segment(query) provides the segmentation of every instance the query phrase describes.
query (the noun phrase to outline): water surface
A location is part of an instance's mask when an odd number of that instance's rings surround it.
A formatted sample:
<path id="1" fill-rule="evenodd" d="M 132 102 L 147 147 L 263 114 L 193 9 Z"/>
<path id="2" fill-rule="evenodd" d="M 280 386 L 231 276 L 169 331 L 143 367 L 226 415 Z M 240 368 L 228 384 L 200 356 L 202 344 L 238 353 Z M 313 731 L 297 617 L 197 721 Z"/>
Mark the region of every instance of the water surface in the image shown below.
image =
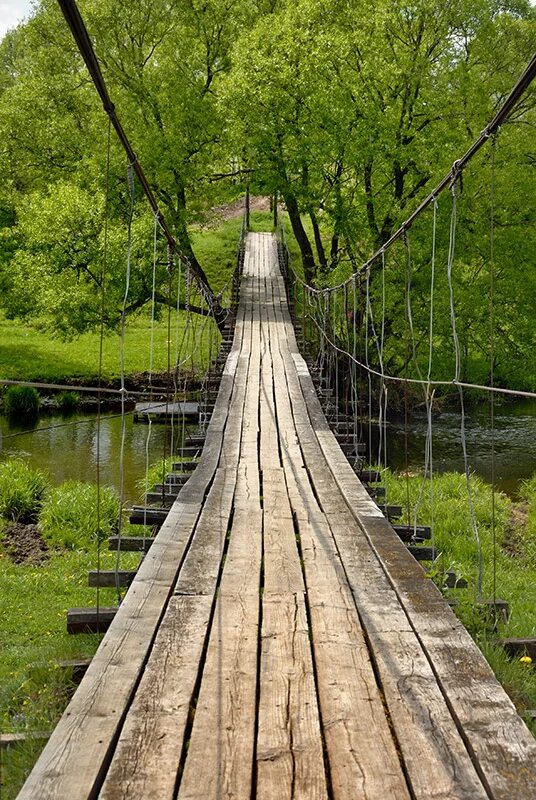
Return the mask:
<path id="1" fill-rule="evenodd" d="M 69 479 L 74 479 L 87 482 L 97 482 L 97 415 L 77 414 L 68 417 L 60 415 L 41 415 L 32 426 L 27 423 L 15 424 L 0 415 L 0 427 L 2 431 L 2 449 L 0 459 L 18 456 L 48 474 L 55 485 Z M 127 503 L 139 502 L 141 494 L 138 483 L 144 480 L 147 445 L 150 465 L 162 458 L 165 450 L 169 456 L 171 443 L 171 431 L 168 425 L 154 423 L 150 427 L 150 439 L 148 425 L 134 423 L 131 415 L 126 416 L 124 455 L 124 498 Z M 100 478 L 102 483 L 114 487 L 119 493 L 120 485 L 119 462 L 121 439 L 121 417 L 115 414 L 102 415 L 100 426 Z M 180 440 L 182 431 L 175 437 Z"/>

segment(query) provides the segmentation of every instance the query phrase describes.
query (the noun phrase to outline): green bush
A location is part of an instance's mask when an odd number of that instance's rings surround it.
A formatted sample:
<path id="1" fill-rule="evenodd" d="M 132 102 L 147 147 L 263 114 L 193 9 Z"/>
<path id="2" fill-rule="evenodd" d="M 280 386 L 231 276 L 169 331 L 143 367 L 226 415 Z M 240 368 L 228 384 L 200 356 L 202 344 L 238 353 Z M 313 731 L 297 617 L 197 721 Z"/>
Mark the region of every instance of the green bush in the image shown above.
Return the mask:
<path id="1" fill-rule="evenodd" d="M 4 397 L 4 409 L 7 416 L 12 417 L 23 417 L 28 416 L 33 417 L 37 416 L 39 410 L 40 400 L 39 395 L 35 388 L 28 386 L 10 386 L 7 390 Z"/>
<path id="2" fill-rule="evenodd" d="M 31 522 L 36 519 L 48 486 L 48 481 L 44 474 L 38 470 L 33 469 L 20 459 L 12 459 L 0 464 L 0 515 L 10 520 L 24 522 Z"/>
<path id="3" fill-rule="evenodd" d="M 77 392 L 71 391 L 64 391 L 59 394 L 57 398 L 57 403 L 60 410 L 65 413 L 71 413 L 76 410 L 80 402 L 80 396 Z"/>
<path id="4" fill-rule="evenodd" d="M 119 517 L 119 502 L 113 490 L 107 487 L 102 488 L 100 494 L 100 522 L 97 513 L 97 486 L 71 480 L 50 491 L 39 515 L 39 526 L 43 536 L 53 547 L 60 547 L 72 550 L 88 550 L 96 546 L 101 541 L 116 531 Z"/>
<path id="5" fill-rule="evenodd" d="M 166 475 L 172 472 L 172 464 L 178 461 L 178 459 L 174 457 L 169 457 L 164 460 L 161 459 L 149 466 L 146 477 L 145 475 L 136 482 L 141 497 L 144 497 L 146 491 L 151 491 L 155 485 L 164 483 Z"/>

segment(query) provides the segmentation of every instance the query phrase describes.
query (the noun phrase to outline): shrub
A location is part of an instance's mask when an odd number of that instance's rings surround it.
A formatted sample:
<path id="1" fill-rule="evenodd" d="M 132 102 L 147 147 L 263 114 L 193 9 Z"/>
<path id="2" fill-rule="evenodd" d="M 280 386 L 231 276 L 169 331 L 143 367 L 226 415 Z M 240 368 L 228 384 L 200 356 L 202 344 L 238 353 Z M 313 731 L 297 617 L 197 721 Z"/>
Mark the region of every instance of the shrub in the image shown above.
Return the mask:
<path id="1" fill-rule="evenodd" d="M 7 416 L 12 417 L 23 417 L 28 416 L 33 417 L 37 416 L 39 410 L 40 400 L 39 395 L 35 388 L 28 386 L 10 386 L 7 390 L 4 397 L 4 409 Z"/>
<path id="2" fill-rule="evenodd" d="M 71 391 L 64 391 L 59 394 L 57 398 L 57 403 L 60 410 L 65 413 L 72 413 L 79 406 L 80 400 L 80 396 L 77 392 Z"/>
<path id="3" fill-rule="evenodd" d="M 173 457 L 169 457 L 164 460 L 161 459 L 149 466 L 146 477 L 145 475 L 136 482 L 136 484 L 140 492 L 140 496 L 143 497 L 147 491 L 152 491 L 154 485 L 164 483 L 166 475 L 172 471 L 172 464 L 176 462 L 179 459 Z"/>
<path id="4" fill-rule="evenodd" d="M 41 506 L 43 498 L 48 487 L 48 480 L 40 470 L 33 469 L 20 459 L 11 459 L 0 464 L 0 514 L 4 517 L 14 521 L 31 522 L 35 520 Z"/>
<path id="5" fill-rule="evenodd" d="M 97 486 L 71 480 L 51 490 L 41 510 L 39 517 L 39 526 L 43 536 L 52 546 L 75 550 L 89 550 L 114 532 L 117 528 L 119 512 L 119 502 L 113 490 L 107 487 L 101 488 L 100 497 L 100 522 L 97 513 Z"/>

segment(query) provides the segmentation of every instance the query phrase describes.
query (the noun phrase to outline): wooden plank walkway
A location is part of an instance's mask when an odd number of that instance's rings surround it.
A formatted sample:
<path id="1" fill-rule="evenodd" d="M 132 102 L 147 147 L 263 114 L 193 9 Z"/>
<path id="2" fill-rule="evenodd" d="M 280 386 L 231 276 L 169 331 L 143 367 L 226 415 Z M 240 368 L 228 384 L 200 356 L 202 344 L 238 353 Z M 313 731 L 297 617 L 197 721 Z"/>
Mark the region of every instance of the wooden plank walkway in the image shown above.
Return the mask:
<path id="1" fill-rule="evenodd" d="M 465 630 L 356 478 L 325 420 L 306 365 L 298 353 L 273 240 L 270 234 L 249 234 L 235 334 L 199 464 L 180 493 L 131 586 L 81 684 L 19 796 L 22 800 L 155 799 L 178 800 L 387 800 L 465 799 L 526 800 L 536 797 L 536 743 Z"/>

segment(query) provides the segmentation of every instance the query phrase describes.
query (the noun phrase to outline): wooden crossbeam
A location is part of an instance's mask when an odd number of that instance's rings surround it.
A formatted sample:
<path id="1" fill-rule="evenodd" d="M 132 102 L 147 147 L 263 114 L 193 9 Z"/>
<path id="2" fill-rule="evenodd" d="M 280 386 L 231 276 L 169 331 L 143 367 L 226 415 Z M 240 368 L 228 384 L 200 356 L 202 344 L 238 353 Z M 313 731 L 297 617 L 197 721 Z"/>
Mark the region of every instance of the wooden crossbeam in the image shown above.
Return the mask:
<path id="1" fill-rule="evenodd" d="M 92 587 L 129 587 L 136 575 L 136 570 L 91 570 L 88 574 L 88 584 Z"/>
<path id="2" fill-rule="evenodd" d="M 422 526 L 394 525 L 392 526 L 396 534 L 404 541 L 409 541 L 413 538 L 414 534 L 422 539 L 431 539 L 431 528 L 428 526 Z"/>
<path id="3" fill-rule="evenodd" d="M 135 537 L 129 536 L 112 536 L 108 538 L 108 549 L 112 551 L 117 551 L 117 550 L 129 552 L 148 552 L 154 541 L 153 537 L 145 537 L 139 536 Z"/>
<path id="4" fill-rule="evenodd" d="M 67 611 L 67 632 L 70 634 L 93 633 L 103 633 L 107 631 L 111 624 L 117 612 L 117 607 L 100 607 L 99 609 L 95 608 L 72 608 Z"/>

